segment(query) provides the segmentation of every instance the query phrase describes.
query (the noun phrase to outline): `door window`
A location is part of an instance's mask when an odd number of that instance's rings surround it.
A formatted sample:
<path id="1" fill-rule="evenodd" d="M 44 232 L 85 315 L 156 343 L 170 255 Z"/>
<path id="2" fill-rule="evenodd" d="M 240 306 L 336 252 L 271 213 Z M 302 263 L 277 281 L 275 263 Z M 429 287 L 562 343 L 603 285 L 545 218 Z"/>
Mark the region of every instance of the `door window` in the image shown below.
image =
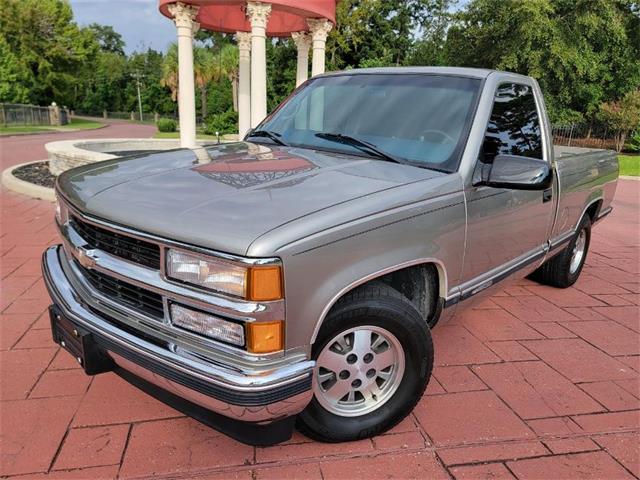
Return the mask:
<path id="1" fill-rule="evenodd" d="M 541 128 L 533 92 L 531 86 L 514 83 L 503 83 L 497 88 L 492 112 L 485 135 L 481 158 L 484 163 L 492 163 L 495 156 L 501 154 L 522 156 L 543 159 Z"/>

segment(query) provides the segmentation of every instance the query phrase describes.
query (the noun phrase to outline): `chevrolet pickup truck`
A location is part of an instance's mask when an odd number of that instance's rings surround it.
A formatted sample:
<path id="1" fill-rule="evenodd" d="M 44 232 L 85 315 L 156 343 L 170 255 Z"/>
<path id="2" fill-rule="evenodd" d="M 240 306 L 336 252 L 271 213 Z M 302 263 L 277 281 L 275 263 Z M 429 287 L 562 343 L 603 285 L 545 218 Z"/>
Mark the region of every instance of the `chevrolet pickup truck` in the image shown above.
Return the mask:
<path id="1" fill-rule="evenodd" d="M 534 79 L 512 73 L 474 69 L 425 67 L 357 70 L 325 74 L 308 80 L 240 142 L 132 156 L 75 168 L 58 176 L 56 217 L 63 243 L 44 252 L 43 273 L 53 304 L 50 309 L 53 336 L 91 375 L 111 371 L 179 410 L 241 441 L 262 446 L 287 440 L 295 427 L 316 440 L 335 442 L 374 436 L 394 426 L 413 410 L 428 384 L 435 356 L 430 330 L 512 279 L 526 276 L 561 289 L 571 286 L 579 276 L 588 251 L 592 226 L 610 212 L 618 175 L 617 157 L 613 152 L 554 146 L 540 88 Z"/>

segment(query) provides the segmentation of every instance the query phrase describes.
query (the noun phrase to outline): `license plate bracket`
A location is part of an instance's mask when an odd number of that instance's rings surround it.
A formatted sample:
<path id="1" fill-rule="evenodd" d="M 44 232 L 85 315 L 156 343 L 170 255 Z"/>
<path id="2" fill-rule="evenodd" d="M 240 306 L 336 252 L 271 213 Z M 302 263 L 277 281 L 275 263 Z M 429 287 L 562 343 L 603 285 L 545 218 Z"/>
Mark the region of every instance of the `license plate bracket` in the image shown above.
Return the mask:
<path id="1" fill-rule="evenodd" d="M 111 358 L 100 347 L 95 341 L 91 333 L 63 315 L 59 308 L 55 306 L 51 306 L 49 310 L 53 340 L 64 348 L 67 352 L 71 354 L 83 368 L 86 374 L 91 375 L 95 375 L 113 370 L 114 364 Z"/>

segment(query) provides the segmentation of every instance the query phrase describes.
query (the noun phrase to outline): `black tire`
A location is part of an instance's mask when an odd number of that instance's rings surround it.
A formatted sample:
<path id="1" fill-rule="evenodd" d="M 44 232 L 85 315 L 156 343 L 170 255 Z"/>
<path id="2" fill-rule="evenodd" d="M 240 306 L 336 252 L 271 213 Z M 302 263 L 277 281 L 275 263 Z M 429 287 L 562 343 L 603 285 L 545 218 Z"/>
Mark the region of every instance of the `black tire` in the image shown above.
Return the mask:
<path id="1" fill-rule="evenodd" d="M 567 288 L 573 285 L 577 280 L 582 270 L 589 250 L 591 231 L 591 222 L 589 217 L 585 216 L 580 223 L 574 237 L 564 250 L 546 262 L 528 277 L 537 282 L 559 288 Z M 574 249 L 582 231 L 584 231 L 586 236 L 585 250 L 578 268 L 573 273 L 570 267 Z"/>
<path id="2" fill-rule="evenodd" d="M 383 328 L 395 336 L 401 345 L 405 356 L 404 374 L 396 391 L 386 402 L 375 410 L 357 417 L 349 417 L 336 414 L 325 409 L 318 401 L 315 396 L 305 410 L 298 416 L 297 427 L 305 435 L 313 439 L 326 442 L 352 441 L 377 435 L 395 426 L 411 412 L 424 393 L 432 372 L 434 355 L 432 341 L 429 329 L 424 319 L 411 302 L 394 289 L 381 283 L 376 283 L 358 288 L 341 299 L 330 312 L 320 331 L 312 352 L 315 360 L 329 342 L 339 333 L 355 327 L 369 325 Z"/>

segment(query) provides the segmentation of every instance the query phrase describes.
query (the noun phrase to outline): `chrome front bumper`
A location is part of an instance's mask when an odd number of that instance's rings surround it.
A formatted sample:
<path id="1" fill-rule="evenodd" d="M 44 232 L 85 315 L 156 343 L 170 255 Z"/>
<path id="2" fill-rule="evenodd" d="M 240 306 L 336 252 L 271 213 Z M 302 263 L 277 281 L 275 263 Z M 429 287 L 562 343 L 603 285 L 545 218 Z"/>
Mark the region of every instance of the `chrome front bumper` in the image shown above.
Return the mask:
<path id="1" fill-rule="evenodd" d="M 117 321 L 92 307 L 76 292 L 63 267 L 61 256 L 65 255 L 61 246 L 54 246 L 43 253 L 43 272 L 46 286 L 55 305 L 65 317 L 91 333 L 99 347 L 108 353 L 118 367 L 163 390 L 205 409 L 236 421 L 258 424 L 267 424 L 293 416 L 302 411 L 312 398 L 311 384 L 315 361 L 303 360 L 282 366 L 275 367 L 267 365 L 263 368 L 255 366 L 250 370 L 236 368 L 181 355 L 170 349 L 150 342 L 132 333 L 130 328 L 124 330 Z"/>

